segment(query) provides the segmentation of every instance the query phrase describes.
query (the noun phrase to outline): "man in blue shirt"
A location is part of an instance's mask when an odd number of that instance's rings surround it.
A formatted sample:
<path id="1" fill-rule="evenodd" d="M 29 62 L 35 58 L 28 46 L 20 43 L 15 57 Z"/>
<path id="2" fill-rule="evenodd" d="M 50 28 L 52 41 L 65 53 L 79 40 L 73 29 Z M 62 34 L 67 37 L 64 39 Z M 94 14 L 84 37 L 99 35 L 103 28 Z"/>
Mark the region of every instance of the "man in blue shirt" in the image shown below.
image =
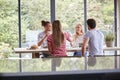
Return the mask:
<path id="1" fill-rule="evenodd" d="M 104 36 L 102 32 L 96 29 L 96 21 L 93 19 L 88 19 L 87 21 L 88 29 L 89 31 L 85 34 L 82 48 L 82 55 L 83 53 L 83 56 L 86 51 L 86 48 L 88 44 L 88 48 L 89 56 L 99 55 L 103 55 L 103 50 L 104 40 Z"/>

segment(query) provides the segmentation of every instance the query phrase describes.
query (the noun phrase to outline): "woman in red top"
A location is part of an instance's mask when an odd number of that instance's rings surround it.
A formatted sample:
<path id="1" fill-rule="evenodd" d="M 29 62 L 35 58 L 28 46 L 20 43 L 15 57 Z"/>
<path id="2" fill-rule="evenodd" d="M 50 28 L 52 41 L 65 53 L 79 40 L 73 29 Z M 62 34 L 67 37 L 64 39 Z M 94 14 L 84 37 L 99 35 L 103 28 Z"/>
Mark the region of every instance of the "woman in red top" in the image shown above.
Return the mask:
<path id="1" fill-rule="evenodd" d="M 71 43 L 71 40 L 69 34 L 65 33 L 62 32 L 62 28 L 61 24 L 59 20 L 55 20 L 52 25 L 52 34 L 48 36 L 47 40 L 48 44 L 48 48 L 52 55 L 56 57 L 58 57 L 67 56 L 66 51 L 66 40 L 70 41 Z"/>

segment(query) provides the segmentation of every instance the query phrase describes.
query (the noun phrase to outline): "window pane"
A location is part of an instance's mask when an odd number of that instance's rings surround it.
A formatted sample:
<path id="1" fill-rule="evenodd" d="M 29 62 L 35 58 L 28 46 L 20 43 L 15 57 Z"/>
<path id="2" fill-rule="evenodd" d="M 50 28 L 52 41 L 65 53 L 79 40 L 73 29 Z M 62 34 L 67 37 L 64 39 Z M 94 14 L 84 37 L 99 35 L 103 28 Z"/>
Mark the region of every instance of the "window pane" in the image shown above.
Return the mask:
<path id="1" fill-rule="evenodd" d="M 63 29 L 66 30 L 71 30 L 72 33 L 74 33 L 74 30 L 77 23 L 83 24 L 82 25 L 83 27 L 84 23 L 84 0 L 56 0 L 56 19 L 60 20 L 62 23 Z"/>
<path id="2" fill-rule="evenodd" d="M 22 24 L 21 22 L 22 26 L 22 47 L 29 47 L 34 44 L 36 44 L 38 40 L 36 39 L 38 39 L 37 36 L 38 38 L 38 33 L 42 31 L 41 20 L 45 20 L 50 21 L 50 0 L 21 0 L 21 7 L 22 15 L 21 13 L 22 19 Z"/>
<path id="3" fill-rule="evenodd" d="M 33 41 L 37 39 L 37 32 L 35 32 L 42 29 L 41 24 L 41 20 L 46 20 L 50 21 L 50 1 L 46 0 L 23 0 L 21 1 L 21 5 L 22 9 L 21 7 L 22 12 L 21 17 L 22 15 L 22 24 L 21 22 L 22 26 L 22 43 L 26 44 L 28 42 Z M 24 46 L 23 44 L 22 46 Z"/>
<path id="4" fill-rule="evenodd" d="M 113 30 L 114 28 L 114 0 L 108 0 L 110 1 L 104 0 L 86 0 L 88 1 L 87 4 L 87 17 L 90 18 L 94 18 L 97 22 L 97 28 L 107 31 L 109 30 Z"/>
<path id="5" fill-rule="evenodd" d="M 0 0 L 0 58 L 6 58 L 12 56 L 13 56 L 12 50 L 14 47 L 18 47 L 18 0 Z"/>
<path id="6" fill-rule="evenodd" d="M 11 72 L 19 72 L 19 60 L 15 59 L 0 59 L 0 73 L 5 73 L 8 72 L 6 73 Z"/>

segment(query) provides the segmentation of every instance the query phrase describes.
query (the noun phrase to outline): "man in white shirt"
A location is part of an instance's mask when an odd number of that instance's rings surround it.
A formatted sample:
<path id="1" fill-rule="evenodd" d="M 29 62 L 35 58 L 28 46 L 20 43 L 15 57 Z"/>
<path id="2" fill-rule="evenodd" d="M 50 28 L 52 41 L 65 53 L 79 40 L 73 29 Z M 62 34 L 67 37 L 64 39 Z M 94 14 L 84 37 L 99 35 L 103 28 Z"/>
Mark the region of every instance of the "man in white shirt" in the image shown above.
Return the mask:
<path id="1" fill-rule="evenodd" d="M 88 48 L 89 56 L 99 55 L 103 55 L 103 49 L 104 41 L 104 37 L 103 33 L 98 30 L 96 30 L 96 21 L 93 19 L 88 19 L 87 21 L 88 29 L 89 31 L 85 34 L 82 48 L 82 55 L 83 53 L 83 56 L 86 51 L 87 44 L 88 44 Z"/>

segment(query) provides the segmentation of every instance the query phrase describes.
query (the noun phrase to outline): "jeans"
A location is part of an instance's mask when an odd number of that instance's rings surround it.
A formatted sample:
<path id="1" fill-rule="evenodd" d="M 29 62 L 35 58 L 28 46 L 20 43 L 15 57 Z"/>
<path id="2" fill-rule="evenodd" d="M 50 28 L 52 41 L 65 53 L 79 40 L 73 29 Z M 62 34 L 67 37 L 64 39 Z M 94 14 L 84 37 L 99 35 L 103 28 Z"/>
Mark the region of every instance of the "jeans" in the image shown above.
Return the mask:
<path id="1" fill-rule="evenodd" d="M 74 55 L 72 56 L 82 56 L 82 52 L 74 52 Z"/>
<path id="2" fill-rule="evenodd" d="M 82 52 L 74 52 L 73 56 L 82 56 Z M 85 52 L 85 56 L 88 56 L 88 52 Z"/>

